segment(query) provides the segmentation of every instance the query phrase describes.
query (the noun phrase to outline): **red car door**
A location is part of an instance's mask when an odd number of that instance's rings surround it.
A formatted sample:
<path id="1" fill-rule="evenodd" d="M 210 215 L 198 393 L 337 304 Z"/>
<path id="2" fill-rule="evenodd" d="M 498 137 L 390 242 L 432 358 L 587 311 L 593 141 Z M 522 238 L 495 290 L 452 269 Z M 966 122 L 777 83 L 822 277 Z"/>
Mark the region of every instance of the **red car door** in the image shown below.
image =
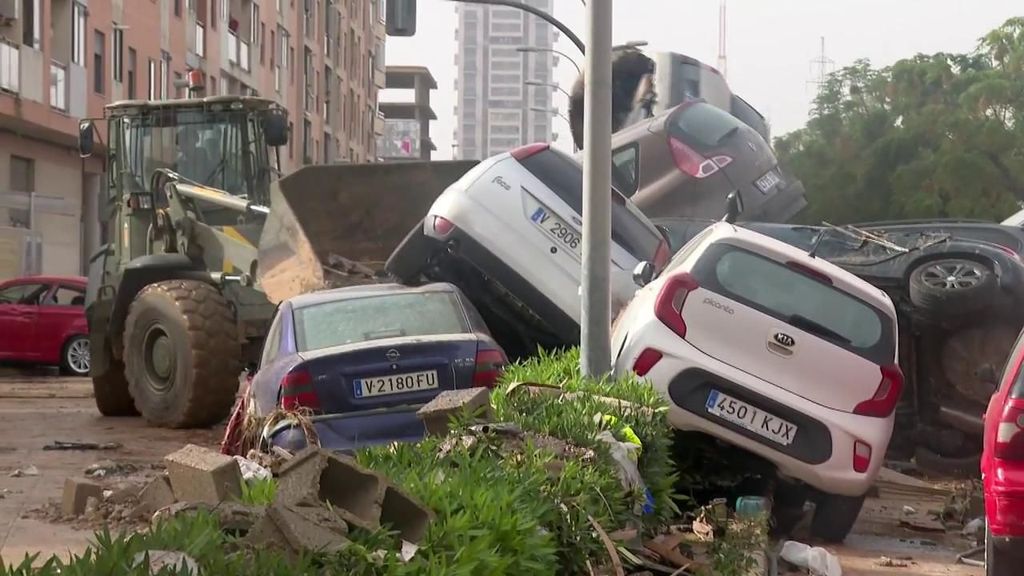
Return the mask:
<path id="1" fill-rule="evenodd" d="M 64 344 L 71 335 L 86 334 L 87 330 L 84 312 L 85 288 L 67 283 L 60 283 L 43 299 L 38 309 L 34 344 L 37 361 L 53 364 L 60 363 Z"/>
<path id="2" fill-rule="evenodd" d="M 35 343 L 36 332 L 35 325 L 38 317 L 39 303 L 51 290 L 48 284 L 28 281 L 9 285 L 0 290 L 0 358 L 29 361 L 37 359 Z"/>

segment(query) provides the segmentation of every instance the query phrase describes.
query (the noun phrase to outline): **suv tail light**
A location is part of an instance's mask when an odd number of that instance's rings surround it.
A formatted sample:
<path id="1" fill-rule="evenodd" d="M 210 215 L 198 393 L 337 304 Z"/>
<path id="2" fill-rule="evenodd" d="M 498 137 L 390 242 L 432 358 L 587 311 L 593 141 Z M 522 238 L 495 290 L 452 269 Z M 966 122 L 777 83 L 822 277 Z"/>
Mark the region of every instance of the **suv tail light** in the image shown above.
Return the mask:
<path id="1" fill-rule="evenodd" d="M 699 179 L 707 178 L 727 166 L 734 160 L 730 157 L 725 155 L 717 155 L 710 159 L 705 158 L 677 138 L 670 136 L 669 141 L 671 152 L 677 167 L 686 174 Z"/>
<path id="2" fill-rule="evenodd" d="M 511 150 L 510 155 L 518 161 L 522 161 L 534 155 L 549 149 L 550 145 L 546 143 L 535 143 Z"/>
<path id="3" fill-rule="evenodd" d="M 314 387 L 311 375 L 307 370 L 302 368 L 288 372 L 281 382 L 281 405 L 284 410 L 291 411 L 302 408 L 319 411 L 321 407 L 320 400 Z"/>
<path id="4" fill-rule="evenodd" d="M 478 348 L 475 361 L 475 370 L 473 380 L 473 387 L 480 387 L 493 388 L 497 382 L 502 373 L 507 361 L 505 354 L 501 350 L 490 348 Z"/>
<path id="5" fill-rule="evenodd" d="M 856 406 L 853 412 L 859 415 L 883 418 L 889 417 L 895 409 L 903 388 L 903 375 L 901 369 L 896 365 L 889 365 L 880 367 L 881 375 L 881 380 L 875 393 L 871 398 L 860 403 Z"/>
<path id="6" fill-rule="evenodd" d="M 685 338 L 687 328 L 682 316 L 682 308 L 689 293 L 696 290 L 699 286 L 695 278 L 688 273 L 682 273 L 667 278 L 655 300 L 655 316 L 666 326 L 682 338 Z"/>
<path id="7" fill-rule="evenodd" d="M 1024 461 L 1024 401 L 1013 399 L 1008 399 L 997 426 L 994 454 L 996 458 L 1003 460 Z"/>
<path id="8" fill-rule="evenodd" d="M 451 231 L 455 229 L 455 224 L 443 217 L 439 216 L 434 216 L 432 226 L 435 233 L 442 237 L 447 236 Z"/>
<path id="9" fill-rule="evenodd" d="M 670 251 L 668 243 L 665 239 L 662 238 L 656 250 L 653 260 L 653 265 L 656 272 L 661 272 L 670 260 Z"/>

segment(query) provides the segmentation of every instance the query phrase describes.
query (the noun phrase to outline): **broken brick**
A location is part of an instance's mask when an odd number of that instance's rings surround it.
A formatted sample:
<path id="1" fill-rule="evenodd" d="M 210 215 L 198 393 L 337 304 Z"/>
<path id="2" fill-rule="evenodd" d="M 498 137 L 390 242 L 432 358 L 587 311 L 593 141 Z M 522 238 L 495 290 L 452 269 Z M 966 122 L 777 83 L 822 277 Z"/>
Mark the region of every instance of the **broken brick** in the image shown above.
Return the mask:
<path id="1" fill-rule="evenodd" d="M 447 435 L 452 417 L 462 414 L 467 414 L 478 421 L 490 421 L 492 417 L 489 396 L 490 390 L 486 388 L 472 388 L 468 389 L 444 391 L 439 394 L 430 402 L 418 410 L 417 417 L 424 422 L 428 434 L 435 435 Z"/>
<path id="2" fill-rule="evenodd" d="M 314 447 L 310 447 L 297 454 L 283 465 L 279 472 L 276 500 L 283 503 L 292 503 L 322 501 L 331 504 L 348 523 L 369 530 L 376 530 L 379 525 L 386 484 L 385 480 L 375 473 L 359 465 L 351 458 L 330 453 Z"/>
<path id="3" fill-rule="evenodd" d="M 153 479 L 139 494 L 139 503 L 135 510 L 135 514 L 141 516 L 150 516 L 159 510 L 175 503 L 175 499 L 170 482 L 167 477 L 162 475 Z"/>
<path id="4" fill-rule="evenodd" d="M 79 516 L 85 512 L 88 500 L 91 497 L 98 500 L 102 499 L 103 493 L 103 489 L 101 485 L 84 479 L 67 478 L 65 482 L 62 504 L 62 511 L 65 516 Z"/>
<path id="5" fill-rule="evenodd" d="M 434 520 L 434 513 L 398 487 L 389 484 L 386 489 L 381 509 L 380 524 L 386 526 L 399 533 L 400 539 L 416 544 L 420 543 L 425 536 L 430 523 Z"/>
<path id="6" fill-rule="evenodd" d="M 285 504 L 277 501 L 256 524 L 245 538 L 245 542 L 255 547 L 280 549 L 288 553 L 293 558 L 308 552 L 320 552 L 333 553 L 339 551 L 349 544 L 347 524 L 334 512 L 321 503 L 299 503 Z"/>
<path id="7" fill-rule="evenodd" d="M 190 444 L 164 458 L 173 493 L 177 501 L 204 502 L 214 504 L 230 499 L 240 499 L 242 478 L 238 464 L 233 458 L 195 445 Z"/>

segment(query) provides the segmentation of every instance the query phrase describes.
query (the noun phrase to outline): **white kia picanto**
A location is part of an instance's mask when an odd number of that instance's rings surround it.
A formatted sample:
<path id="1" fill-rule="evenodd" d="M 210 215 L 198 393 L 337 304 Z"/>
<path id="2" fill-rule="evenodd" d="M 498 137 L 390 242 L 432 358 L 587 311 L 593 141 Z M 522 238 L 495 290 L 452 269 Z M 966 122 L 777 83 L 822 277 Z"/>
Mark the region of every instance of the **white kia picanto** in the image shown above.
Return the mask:
<path id="1" fill-rule="evenodd" d="M 723 222 L 709 227 L 683 247 L 656 278 L 641 289 L 615 322 L 612 343 L 617 374 L 633 372 L 650 380 L 670 403 L 668 418 L 676 429 L 706 433 L 766 459 L 775 466 L 783 480 L 813 488 L 817 498 L 812 533 L 831 542 L 842 541 L 849 532 L 880 469 L 893 431 L 894 413 L 904 382 L 897 363 L 898 329 L 894 305 L 886 294 L 841 268 L 775 239 Z M 644 284 L 641 264 L 636 275 L 638 284 Z"/>

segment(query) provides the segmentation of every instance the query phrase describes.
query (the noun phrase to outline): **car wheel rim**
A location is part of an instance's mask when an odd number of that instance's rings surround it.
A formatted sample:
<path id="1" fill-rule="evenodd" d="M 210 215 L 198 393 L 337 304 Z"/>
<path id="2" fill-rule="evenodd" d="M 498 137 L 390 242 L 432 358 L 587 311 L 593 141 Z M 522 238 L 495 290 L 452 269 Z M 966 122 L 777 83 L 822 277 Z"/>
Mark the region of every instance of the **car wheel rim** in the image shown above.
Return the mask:
<path id="1" fill-rule="evenodd" d="M 173 344 L 169 336 L 161 326 L 157 325 L 151 327 L 146 333 L 143 342 L 144 346 L 143 350 L 148 386 L 158 393 L 164 393 L 172 387 L 175 372 L 176 356 Z"/>
<path id="2" fill-rule="evenodd" d="M 933 288 L 945 290 L 959 290 L 973 288 L 980 284 L 985 273 L 981 265 L 969 262 L 934 263 L 924 270 L 921 278 L 924 284 Z"/>
<path id="3" fill-rule="evenodd" d="M 68 349 L 67 358 L 68 365 L 76 372 L 80 374 L 88 373 L 90 366 L 90 351 L 88 339 L 79 339 L 71 343 Z"/>

